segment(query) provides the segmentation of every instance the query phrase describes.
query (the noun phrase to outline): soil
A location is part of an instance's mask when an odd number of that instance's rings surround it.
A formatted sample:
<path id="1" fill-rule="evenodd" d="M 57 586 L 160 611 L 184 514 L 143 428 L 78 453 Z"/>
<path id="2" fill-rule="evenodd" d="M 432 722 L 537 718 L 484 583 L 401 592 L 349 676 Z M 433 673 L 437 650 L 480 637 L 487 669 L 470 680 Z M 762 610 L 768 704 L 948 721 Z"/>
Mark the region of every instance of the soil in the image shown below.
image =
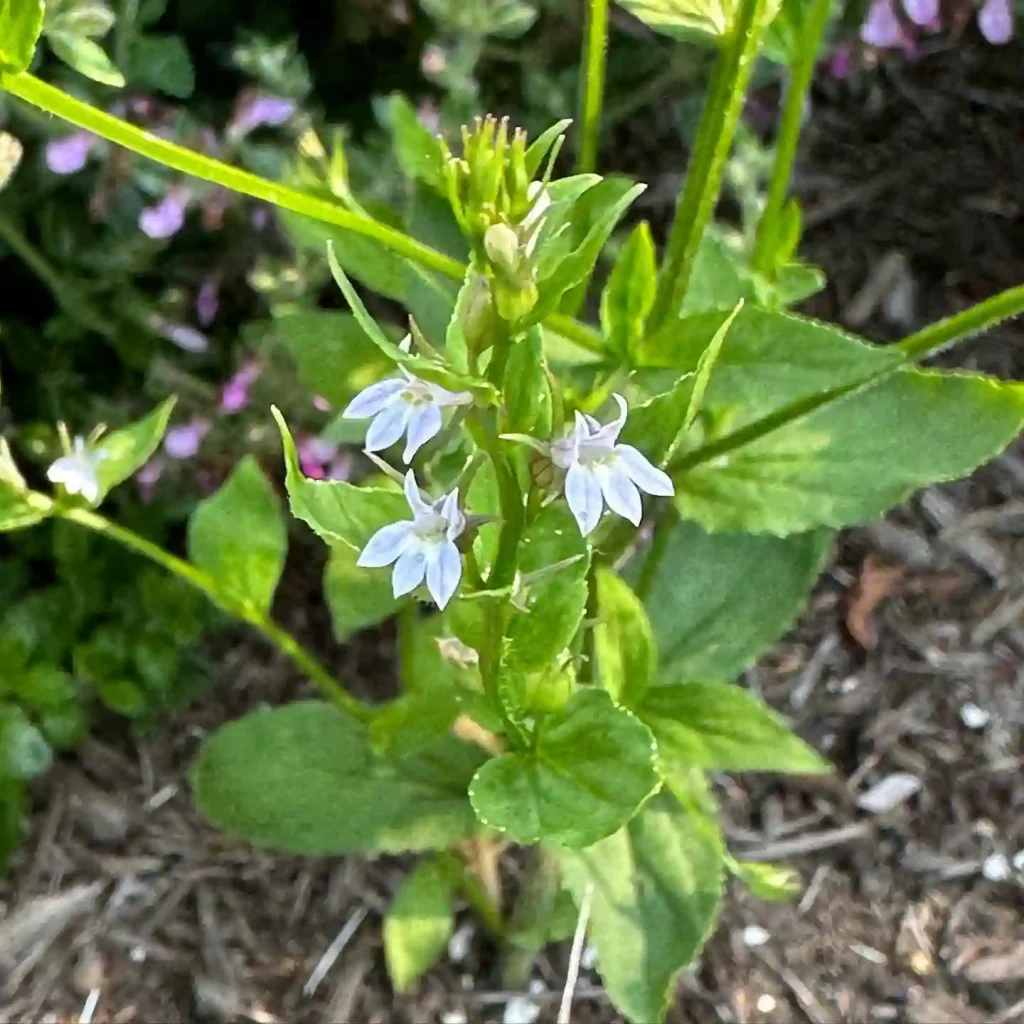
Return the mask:
<path id="1" fill-rule="evenodd" d="M 818 781 L 749 775 L 715 780 L 730 848 L 739 858 L 783 860 L 800 871 L 806 887 L 794 904 L 767 904 L 732 886 L 718 929 L 696 967 L 684 976 L 669 1016 L 672 1022 L 881 1022 L 1003 1024 L 1024 1020 L 1024 869 L 1015 881 L 1012 860 L 1024 846 L 1024 449 L 1019 445 L 965 481 L 929 489 L 876 525 L 846 533 L 804 616 L 745 679 L 837 764 L 836 775 Z M 217 684 L 204 700 L 146 739 L 113 725 L 40 782 L 29 839 L 0 887 L 0 1021 L 190 1021 L 499 1021 L 511 995 L 496 986 L 494 951 L 476 929 L 463 960 L 445 959 L 409 997 L 393 997 L 382 960 L 381 917 L 407 866 L 402 859 L 316 859 L 272 856 L 225 838 L 204 824 L 190 806 L 185 772 L 204 734 L 255 706 L 295 699 L 307 685 L 291 667 L 242 630 L 230 630 L 212 646 Z M 1024 279 L 1024 145 L 1019 45 L 998 50 L 963 43 L 849 82 L 821 82 L 796 181 L 807 208 L 804 254 L 828 270 L 830 286 L 808 309 L 885 341 Z M 390 632 L 384 628 L 342 649 L 332 643 L 305 550 L 290 566 L 278 613 L 356 692 L 381 693 L 393 685 Z M 945 359 L 1011 377 L 1024 378 L 1024 324 L 1003 325 Z M 567 965 L 568 947 L 551 947 L 534 968 L 543 1020 L 553 1020 Z M 914 777 L 919 790 L 883 814 L 862 810 L 858 798 L 897 772 Z M 617 1021 L 594 971 L 581 972 L 574 1021 Z M 661 155 L 667 179 L 682 162 L 678 147 Z"/>

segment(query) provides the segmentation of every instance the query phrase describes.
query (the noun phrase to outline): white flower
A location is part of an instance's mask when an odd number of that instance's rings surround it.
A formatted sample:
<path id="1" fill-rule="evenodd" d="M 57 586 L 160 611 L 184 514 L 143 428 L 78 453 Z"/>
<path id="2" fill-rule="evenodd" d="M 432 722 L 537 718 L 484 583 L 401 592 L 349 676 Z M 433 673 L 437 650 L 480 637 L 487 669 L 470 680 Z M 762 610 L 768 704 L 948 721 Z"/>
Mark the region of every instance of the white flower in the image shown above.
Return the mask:
<path id="1" fill-rule="evenodd" d="M 405 479 L 405 495 L 414 515 L 412 520 L 387 525 L 376 532 L 356 560 L 360 567 L 377 568 L 394 563 L 392 579 L 394 597 L 399 597 L 412 591 L 426 579 L 427 589 L 440 609 L 446 606 L 457 588 L 462 576 L 461 556 L 454 542 L 466 528 L 466 518 L 458 506 L 458 489 L 432 503 L 425 500 L 418 487 L 413 470 L 408 470 Z"/>
<path id="2" fill-rule="evenodd" d="M 561 440 L 551 444 L 551 459 L 556 466 L 567 471 L 564 488 L 567 501 L 584 537 L 592 532 L 599 522 L 605 503 L 613 511 L 639 526 L 642 514 L 640 491 L 659 496 L 673 496 L 674 487 L 668 475 L 656 467 L 633 446 L 616 443 L 626 420 L 628 409 L 625 399 L 617 393 L 614 397 L 620 413 L 612 422 L 602 426 L 595 418 L 577 413 L 575 427 Z"/>
<path id="3" fill-rule="evenodd" d="M 421 380 L 410 373 L 403 367 L 399 367 L 401 377 L 385 379 L 366 388 L 354 398 L 344 411 L 343 416 L 349 419 L 372 419 L 367 435 L 365 446 L 367 451 L 378 451 L 390 447 L 405 433 L 407 442 L 402 459 L 407 465 L 421 446 L 438 434 L 442 428 L 442 407 L 471 404 L 473 396 L 467 392 L 452 392 L 436 384 Z M 407 336 L 400 345 L 403 350 L 408 352 L 412 336 Z"/>
<path id="4" fill-rule="evenodd" d="M 56 484 L 62 484 L 68 493 L 82 495 L 91 505 L 99 501 L 101 489 L 97 473 L 97 465 L 106 456 L 106 452 L 90 450 L 82 437 L 75 437 L 71 451 L 54 461 L 47 470 L 47 479 Z"/>

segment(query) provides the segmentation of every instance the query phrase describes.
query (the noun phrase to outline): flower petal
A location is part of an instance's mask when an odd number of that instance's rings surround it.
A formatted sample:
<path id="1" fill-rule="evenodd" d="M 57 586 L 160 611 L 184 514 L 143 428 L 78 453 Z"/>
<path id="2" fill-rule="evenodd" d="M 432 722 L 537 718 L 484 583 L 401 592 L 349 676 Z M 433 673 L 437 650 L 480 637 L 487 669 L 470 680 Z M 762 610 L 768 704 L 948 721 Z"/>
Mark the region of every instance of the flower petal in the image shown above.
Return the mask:
<path id="1" fill-rule="evenodd" d="M 405 475 L 404 490 L 407 501 L 416 519 L 433 514 L 433 508 L 424 498 L 420 490 L 415 477 L 414 471 L 410 468 Z"/>
<path id="2" fill-rule="evenodd" d="M 1009 42 L 1013 35 L 1013 16 L 1009 0 L 986 0 L 978 14 L 978 27 L 985 39 L 990 43 L 996 45 L 1001 45 Z"/>
<path id="3" fill-rule="evenodd" d="M 605 500 L 612 511 L 632 522 L 635 526 L 639 526 L 642 518 L 642 504 L 639 491 L 628 475 L 625 466 L 616 460 L 611 463 L 596 466 L 594 471 Z"/>
<path id="4" fill-rule="evenodd" d="M 612 397 L 619 409 L 618 416 L 590 435 L 588 441 L 596 445 L 613 447 L 626 421 L 628 413 L 628 406 L 622 395 L 615 393 Z"/>
<path id="5" fill-rule="evenodd" d="M 406 435 L 407 442 L 403 455 L 403 461 L 408 465 L 421 447 L 440 432 L 442 425 L 442 415 L 439 407 L 433 403 L 417 407 L 409 416 Z"/>
<path id="6" fill-rule="evenodd" d="M 420 544 L 403 553 L 396 562 L 392 576 L 393 594 L 397 598 L 409 593 L 422 583 L 426 570 L 426 553 Z"/>
<path id="7" fill-rule="evenodd" d="M 413 523 L 408 520 L 384 526 L 373 535 L 357 559 L 357 566 L 368 568 L 379 568 L 395 562 L 405 551 L 412 533 Z"/>
<path id="8" fill-rule="evenodd" d="M 430 382 L 424 382 L 434 403 L 441 407 L 468 405 L 473 403 L 473 396 L 468 392 L 453 392 Z"/>
<path id="9" fill-rule="evenodd" d="M 570 509 L 576 519 L 583 536 L 592 532 L 599 522 L 603 506 L 600 486 L 592 470 L 575 461 L 568 471 L 565 483 L 565 496 Z"/>
<path id="10" fill-rule="evenodd" d="M 426 573 L 427 588 L 439 608 L 444 609 L 457 589 L 462 575 L 462 561 L 458 550 L 452 541 L 446 541 L 437 546 L 435 553 L 429 558 Z"/>
<path id="11" fill-rule="evenodd" d="M 401 401 L 396 401 L 385 406 L 373 420 L 368 430 L 365 445 L 366 451 L 376 451 L 388 448 L 398 440 L 405 431 L 411 410 L 407 404 Z"/>
<path id="12" fill-rule="evenodd" d="M 374 417 L 381 412 L 404 386 L 404 382 L 398 378 L 388 378 L 369 386 L 356 395 L 344 410 L 343 417 L 349 419 L 365 419 Z"/>
<path id="13" fill-rule="evenodd" d="M 458 500 L 460 495 L 457 486 L 451 493 L 446 496 L 439 512 L 448 524 L 446 534 L 449 541 L 453 541 L 461 535 L 466 525 L 466 517 L 459 508 Z"/>
<path id="14" fill-rule="evenodd" d="M 667 474 L 653 465 L 639 450 L 630 445 L 620 444 L 615 446 L 615 453 L 624 465 L 625 470 L 630 478 L 640 489 L 649 494 L 669 497 L 674 495 L 674 484 Z"/>

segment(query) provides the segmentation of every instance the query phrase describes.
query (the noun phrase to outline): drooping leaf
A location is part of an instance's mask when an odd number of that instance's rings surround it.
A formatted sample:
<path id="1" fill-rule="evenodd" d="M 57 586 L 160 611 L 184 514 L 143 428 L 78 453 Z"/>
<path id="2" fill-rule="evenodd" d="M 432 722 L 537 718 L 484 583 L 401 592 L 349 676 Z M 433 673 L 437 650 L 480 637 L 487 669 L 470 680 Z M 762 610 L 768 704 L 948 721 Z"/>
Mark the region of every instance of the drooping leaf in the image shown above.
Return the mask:
<path id="1" fill-rule="evenodd" d="M 723 889 L 724 845 L 713 818 L 683 807 L 669 794 L 663 794 L 648 803 L 626 827 L 588 849 L 559 855 L 567 884 L 579 904 L 589 888 L 592 894 L 590 937 L 598 956 L 598 967 L 613 1003 L 633 1024 L 650 1024 L 662 1020 L 679 972 L 696 958 L 716 919 Z"/>
<path id="2" fill-rule="evenodd" d="M 614 832 L 630 819 L 657 788 L 653 742 L 649 730 L 629 712 L 615 705 L 604 690 L 586 689 L 578 691 L 560 711 L 546 717 L 538 724 L 532 749 L 493 757 L 478 771 L 470 787 L 470 799 L 480 821 L 520 843 L 546 842 L 574 848 L 585 847 Z"/>
<path id="3" fill-rule="evenodd" d="M 278 498 L 254 456 L 246 456 L 236 467 L 229 478 L 215 494 L 199 503 L 189 519 L 188 546 L 190 560 L 211 576 L 228 607 L 251 607 L 264 614 L 269 610 L 284 564 L 287 551 L 287 532 Z"/>
<path id="4" fill-rule="evenodd" d="M 830 549 L 832 536 L 828 530 L 794 535 L 785 538 L 737 533 L 707 533 L 693 522 L 675 524 L 663 557 L 646 594 L 645 605 L 653 626 L 665 677 L 732 680 L 776 640 L 802 610 Z"/>
<path id="5" fill-rule="evenodd" d="M 657 282 L 656 252 L 648 223 L 643 220 L 634 230 L 626 244 L 622 249 L 602 293 L 600 311 L 602 329 L 606 345 L 621 358 L 625 358 L 632 353 L 643 337 L 644 324 L 653 305 Z"/>
<path id="6" fill-rule="evenodd" d="M 779 716 L 751 693 L 734 684 L 686 682 L 650 687 L 633 710 L 651 729 L 657 741 L 659 763 L 666 778 L 679 778 L 695 768 L 717 771 L 772 771 L 805 774 L 828 772 L 832 767 L 793 733 Z"/>
<path id="7" fill-rule="evenodd" d="M 100 502 L 115 487 L 129 478 L 146 463 L 156 450 L 164 435 L 177 398 L 172 395 L 146 416 L 132 424 L 103 436 L 95 446 L 96 453 L 101 456 L 96 466 L 96 472 L 100 487 Z"/>
<path id="8" fill-rule="evenodd" d="M 399 603 L 394 597 L 390 578 L 386 572 L 362 568 L 356 565 L 357 553 L 356 548 L 341 544 L 331 546 L 329 561 L 324 574 L 324 592 L 331 614 L 335 638 L 340 642 L 357 632 L 386 620 L 397 610 Z"/>
<path id="9" fill-rule="evenodd" d="M 384 947 L 389 976 L 396 992 L 403 993 L 410 989 L 439 958 L 445 950 L 453 930 L 454 901 L 458 886 L 459 866 L 450 856 L 438 856 L 422 862 L 405 878 L 392 903 L 384 922 Z"/>
<path id="10" fill-rule="evenodd" d="M 195 87 L 195 75 L 189 52 L 182 38 L 174 35 L 142 34 L 133 39 L 129 58 L 128 79 L 133 86 L 160 91 L 180 99 L 189 99 Z"/>
<path id="11" fill-rule="evenodd" d="M 47 38 L 55 54 L 64 62 L 84 76 L 99 83 L 117 88 L 123 87 L 125 83 L 124 77 L 101 46 L 91 38 L 55 32 L 48 32 Z"/>
<path id="12" fill-rule="evenodd" d="M 602 567 L 597 572 L 598 620 L 594 629 L 594 642 L 598 665 L 600 684 L 621 704 L 631 707 L 638 701 L 652 680 L 657 666 L 658 656 L 652 628 L 642 604 L 626 582 L 613 571 Z"/>
<path id="13" fill-rule="evenodd" d="M 396 852 L 406 850 L 441 849 L 472 832 L 475 826 L 466 793 L 469 780 L 484 754 L 451 738 L 417 755 L 391 760 L 373 754 L 366 727 L 332 705 L 306 700 L 273 710 L 256 711 L 219 729 L 206 742 L 190 774 L 198 807 L 215 824 L 260 846 L 307 854 L 339 854 L 349 852 Z"/>
<path id="14" fill-rule="evenodd" d="M 16 74 L 25 71 L 31 63 L 42 28 L 45 14 L 43 0 L 0 0 L 0 69 Z"/>

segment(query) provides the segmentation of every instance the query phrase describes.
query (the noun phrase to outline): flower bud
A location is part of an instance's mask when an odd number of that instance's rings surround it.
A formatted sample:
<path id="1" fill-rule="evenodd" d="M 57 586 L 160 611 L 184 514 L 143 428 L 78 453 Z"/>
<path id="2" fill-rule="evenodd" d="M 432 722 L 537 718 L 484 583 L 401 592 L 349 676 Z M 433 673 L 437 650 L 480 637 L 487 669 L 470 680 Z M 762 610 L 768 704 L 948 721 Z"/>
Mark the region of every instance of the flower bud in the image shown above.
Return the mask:
<path id="1" fill-rule="evenodd" d="M 473 352 L 478 352 L 486 348 L 494 329 L 496 314 L 490 283 L 485 276 L 479 275 L 471 280 L 459 306 L 459 321 L 468 349 Z"/>
<path id="2" fill-rule="evenodd" d="M 518 236 L 514 230 L 504 223 L 491 224 L 484 235 L 484 245 L 489 259 L 496 270 L 508 279 L 512 280 L 517 276 L 520 264 L 519 243 Z"/>
<path id="3" fill-rule="evenodd" d="M 536 713 L 552 713 L 561 709 L 567 702 L 573 693 L 575 682 L 571 666 L 552 665 L 547 670 L 531 675 L 524 682 L 523 703 L 530 710 Z"/>

